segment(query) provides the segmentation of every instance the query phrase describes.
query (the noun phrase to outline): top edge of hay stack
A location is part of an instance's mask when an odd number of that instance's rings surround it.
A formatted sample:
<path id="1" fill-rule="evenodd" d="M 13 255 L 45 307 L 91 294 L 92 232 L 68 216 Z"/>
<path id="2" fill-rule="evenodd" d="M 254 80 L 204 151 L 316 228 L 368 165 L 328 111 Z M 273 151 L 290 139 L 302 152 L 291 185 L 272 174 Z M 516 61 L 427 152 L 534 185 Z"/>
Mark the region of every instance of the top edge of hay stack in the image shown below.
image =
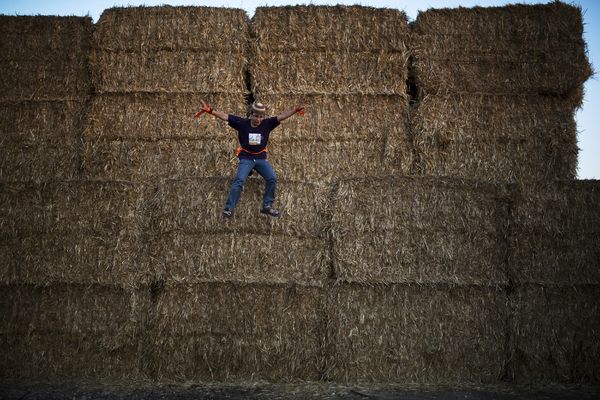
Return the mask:
<path id="1" fill-rule="evenodd" d="M 255 44 L 260 50 L 277 51 L 294 51 L 298 50 L 319 51 L 326 49 L 348 51 L 348 50 L 371 51 L 383 50 L 390 51 L 406 51 L 405 41 L 409 33 L 407 16 L 402 10 L 356 6 L 310 6 L 258 7 L 252 20 L 254 39 Z"/>
<path id="2" fill-rule="evenodd" d="M 430 33 L 466 36 L 476 33 L 496 34 L 521 33 L 531 36 L 564 35 L 579 37 L 583 34 L 583 21 L 581 13 L 581 7 L 567 4 L 560 1 L 556 1 L 546 4 L 513 4 L 500 7 L 467 7 L 431 9 L 419 13 L 414 23 L 413 32 L 417 34 Z M 543 27 L 544 31 L 539 30 Z"/>
<path id="3" fill-rule="evenodd" d="M 97 45 L 100 49 L 116 51 L 157 50 L 189 49 L 211 51 L 219 50 L 235 52 L 242 51 L 248 43 L 249 19 L 244 10 L 233 8 L 205 7 L 174 7 L 170 6 L 142 7 L 116 7 L 104 10 L 98 22 L 95 37 Z"/>
<path id="4" fill-rule="evenodd" d="M 522 94 L 533 93 L 543 95 L 564 96 L 574 92 L 581 92 L 581 86 L 592 74 L 583 37 L 583 22 L 580 8 L 560 2 L 546 4 L 528 5 L 509 5 L 505 7 L 440 9 L 433 9 L 420 13 L 413 26 L 411 41 L 415 62 L 415 77 L 423 94 L 469 93 Z"/>

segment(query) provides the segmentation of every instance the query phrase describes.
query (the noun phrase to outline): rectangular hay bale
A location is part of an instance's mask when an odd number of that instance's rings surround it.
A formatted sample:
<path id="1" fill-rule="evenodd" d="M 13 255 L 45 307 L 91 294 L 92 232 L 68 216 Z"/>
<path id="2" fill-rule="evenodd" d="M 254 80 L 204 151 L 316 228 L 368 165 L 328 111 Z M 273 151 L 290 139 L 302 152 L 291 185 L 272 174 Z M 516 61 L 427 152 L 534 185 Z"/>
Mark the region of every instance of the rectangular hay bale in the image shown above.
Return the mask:
<path id="1" fill-rule="evenodd" d="M 157 92 L 176 93 L 195 92 L 206 93 L 211 92 L 240 93 L 246 91 L 245 75 L 246 67 L 246 55 L 242 53 L 223 54 L 215 51 L 179 51 L 158 50 L 151 52 L 138 53 L 123 51 L 115 51 L 97 50 L 92 53 L 90 60 L 93 83 L 97 93 L 114 92 Z"/>
<path id="2" fill-rule="evenodd" d="M 432 383 L 500 383 L 508 359 L 506 345 L 508 304 L 505 292 L 491 287 L 431 285 L 411 285 L 371 286 L 341 283 L 333 287 L 328 300 L 328 341 L 327 378 L 336 382 Z"/>
<path id="3" fill-rule="evenodd" d="M 500 185 L 487 184 L 482 182 L 438 178 L 396 177 L 392 176 L 384 178 L 347 179 L 339 182 L 333 207 L 332 228 L 334 274 L 341 281 L 368 283 L 436 283 L 502 286 L 508 284 L 505 261 L 507 249 L 506 235 L 507 231 L 509 202 L 507 188 Z"/>
<path id="4" fill-rule="evenodd" d="M 377 8 L 358 6 L 323 6 L 307 5 L 305 6 L 257 7 L 252 22 L 256 45 L 262 50 L 271 52 L 278 51 L 302 51 L 318 49 L 336 50 L 340 49 L 358 51 L 382 50 L 403 52 L 407 51 L 406 43 L 409 30 L 406 14 L 402 11 L 394 9 Z"/>
<path id="5" fill-rule="evenodd" d="M 114 286 L 84 285 L 56 285 L 44 287 L 29 285 L 0 286 L 0 377 L 9 378 L 41 380 L 63 378 L 90 378 L 94 379 L 119 378 L 141 378 L 141 358 L 140 335 L 143 331 L 144 319 L 148 311 L 148 301 L 147 290 L 137 289 L 126 289 Z"/>
<path id="6" fill-rule="evenodd" d="M 85 107 L 85 102 L 76 100 L 72 101 L 12 101 L 0 102 L 0 136 L 3 140 L 12 141 L 20 141 L 33 143 L 50 139 L 56 142 L 76 138 L 81 120 Z"/>
<path id="7" fill-rule="evenodd" d="M 512 343 L 511 347 L 510 368 L 513 380 L 518 383 L 541 383 L 545 382 L 566 383 L 589 383 L 598 384 L 600 380 L 600 302 L 600 286 L 596 284 L 590 285 L 544 285 L 518 285 L 512 297 L 515 309 L 511 329 Z"/>
<path id="8" fill-rule="evenodd" d="M 154 7 L 143 6 L 139 7 L 115 7 L 104 10 L 98 21 L 94 35 L 96 45 L 101 49 L 125 51 L 188 50 L 215 51 L 237 53 L 245 51 L 249 37 L 249 19 L 244 10 L 240 9 L 217 7 L 178 7 L 164 6 Z"/>
<path id="9" fill-rule="evenodd" d="M 39 139 L 31 138 L 12 140 L 0 140 L 0 181 L 9 182 L 44 181 L 78 179 L 80 162 L 78 157 L 79 141 L 74 137 L 60 139 L 60 144 L 56 139 L 50 138 Z"/>
<path id="10" fill-rule="evenodd" d="M 414 67 L 416 82 L 423 94 L 463 93 L 467 92 L 476 93 L 517 94 L 530 93 L 562 95 L 579 90 L 592 71 L 587 58 L 585 44 L 583 40 L 583 22 L 580 8 L 559 2 L 540 5 L 510 5 L 503 7 L 483 7 L 430 10 L 420 13 L 415 22 L 411 42 L 415 58 Z"/>
<path id="11" fill-rule="evenodd" d="M 581 284 L 600 284 L 600 241 L 599 237 L 600 215 L 598 208 L 600 201 L 600 186 L 598 180 L 587 181 L 563 181 L 541 182 L 534 184 L 518 184 L 516 188 L 515 200 L 511 215 L 509 272 L 512 280 L 518 283 L 556 284 L 560 285 Z"/>
<path id="12" fill-rule="evenodd" d="M 249 65 L 250 73 L 253 78 L 252 89 L 254 93 L 287 94 L 361 94 L 402 95 L 406 93 L 406 83 L 408 67 L 408 54 L 380 51 L 366 51 L 362 52 L 331 50 L 318 51 L 278 52 L 256 51 Z M 283 75 L 281 71 L 288 72 Z"/>
<path id="13" fill-rule="evenodd" d="M 154 181 L 160 178 L 170 179 L 219 176 L 226 176 L 230 174 L 235 174 L 236 166 L 235 152 L 237 139 L 232 135 L 229 139 L 215 140 L 211 138 L 189 139 L 185 138 L 179 139 L 136 140 L 126 139 L 85 139 L 83 144 L 82 165 L 84 175 L 90 179 L 146 181 Z"/>
<path id="14" fill-rule="evenodd" d="M 170 139 L 175 140 L 181 139 L 226 140 L 236 137 L 235 131 L 228 127 L 226 123 L 208 115 L 202 115 L 198 118 L 193 117 L 201 108 L 201 100 L 206 101 L 216 109 L 239 115 L 246 115 L 246 107 L 245 93 L 189 93 L 181 94 L 153 93 L 104 93 L 93 97 L 85 122 L 83 136 L 85 140 L 105 139 L 116 140 L 145 140 L 149 141 Z"/>
<path id="15" fill-rule="evenodd" d="M 139 210 L 144 188 L 140 185 L 122 182 L 84 181 L 55 181 L 43 183 L 0 183 L 0 231 L 5 238 L 14 238 L 46 233 L 59 234 L 74 234 L 131 233 L 135 231 L 141 217 Z"/>
<path id="16" fill-rule="evenodd" d="M 166 286 L 158 302 L 155 328 L 152 334 L 152 358 L 150 369 L 157 380 L 208 380 L 214 382 L 232 382 L 265 380 L 282 382 L 318 380 L 323 366 L 324 325 L 323 316 L 324 293 L 322 288 L 278 285 L 241 285 L 212 283 L 208 284 Z"/>
<path id="17" fill-rule="evenodd" d="M 252 233 L 195 233 L 177 232 L 158 236 L 152 241 L 151 258 L 165 267 L 157 273 L 168 283 L 192 284 L 206 282 L 223 282 L 265 284 L 295 284 L 315 286 L 322 286 L 326 282 L 329 272 L 329 246 L 326 240 L 318 238 L 298 237 L 276 234 L 271 235 Z"/>
<path id="18" fill-rule="evenodd" d="M 158 271 L 157 261 L 150 258 L 145 243 L 140 237 L 120 233 L 86 234 L 76 233 L 74 234 L 39 234 L 2 240 L 0 262 L 9 282 L 38 285 L 60 284 L 62 283 L 88 285 L 94 284 L 131 286 L 150 283 Z"/>
<path id="19" fill-rule="evenodd" d="M 154 198 L 155 204 L 151 220 L 156 224 L 151 227 L 154 231 L 162 233 L 175 232 L 183 232 L 187 234 L 222 233 L 243 232 L 251 234 L 295 236 L 301 238 L 323 238 L 327 229 L 329 196 L 331 192 L 327 186 L 308 183 L 280 180 L 277 187 L 275 205 L 283 214 L 282 218 L 276 219 L 269 218 L 260 214 L 264 185 L 262 178 L 249 178 L 243 192 L 232 220 L 224 220 L 221 214 L 230 189 L 230 179 L 217 177 L 218 178 L 169 180 L 158 186 Z"/>

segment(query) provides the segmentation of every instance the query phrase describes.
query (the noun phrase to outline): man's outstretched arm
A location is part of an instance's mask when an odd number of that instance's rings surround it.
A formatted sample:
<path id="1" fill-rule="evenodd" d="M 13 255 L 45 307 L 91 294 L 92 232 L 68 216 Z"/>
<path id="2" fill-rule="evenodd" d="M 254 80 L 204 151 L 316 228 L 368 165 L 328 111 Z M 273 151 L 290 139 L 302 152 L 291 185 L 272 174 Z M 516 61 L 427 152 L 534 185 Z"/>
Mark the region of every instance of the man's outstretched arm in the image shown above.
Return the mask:
<path id="1" fill-rule="evenodd" d="M 212 107 L 202 100 L 201 101 L 202 107 L 202 111 L 215 116 L 216 117 L 224 121 L 228 121 L 229 114 L 221 111 L 218 111 L 212 108 Z"/>
<path id="2" fill-rule="evenodd" d="M 277 116 L 278 121 L 281 122 L 289 118 L 299 112 L 302 116 L 304 114 L 305 106 L 306 105 L 299 105 L 301 106 L 297 106 L 293 109 L 286 111 L 283 112 Z"/>

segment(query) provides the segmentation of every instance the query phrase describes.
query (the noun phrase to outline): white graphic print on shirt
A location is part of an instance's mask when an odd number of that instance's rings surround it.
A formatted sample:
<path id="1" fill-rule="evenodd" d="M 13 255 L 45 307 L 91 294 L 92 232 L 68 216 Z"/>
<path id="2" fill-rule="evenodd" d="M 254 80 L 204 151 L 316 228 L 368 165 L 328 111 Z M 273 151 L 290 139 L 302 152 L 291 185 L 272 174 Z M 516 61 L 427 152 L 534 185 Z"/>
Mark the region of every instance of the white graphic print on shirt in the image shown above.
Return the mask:
<path id="1" fill-rule="evenodd" d="M 262 135 L 259 133 L 249 133 L 249 145 L 260 145 L 261 143 Z"/>

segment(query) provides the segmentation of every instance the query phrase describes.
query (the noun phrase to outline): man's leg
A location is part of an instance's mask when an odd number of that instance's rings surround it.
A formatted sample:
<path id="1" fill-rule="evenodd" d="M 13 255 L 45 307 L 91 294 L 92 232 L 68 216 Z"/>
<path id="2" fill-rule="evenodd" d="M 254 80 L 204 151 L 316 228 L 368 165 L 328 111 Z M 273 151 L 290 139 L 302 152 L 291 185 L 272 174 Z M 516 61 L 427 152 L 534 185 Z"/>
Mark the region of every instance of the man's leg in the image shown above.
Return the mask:
<path id="1" fill-rule="evenodd" d="M 247 159 L 241 159 L 240 158 L 236 175 L 231 187 L 230 192 L 225 205 L 224 215 L 228 217 L 231 216 L 238 202 L 242 192 L 244 184 L 248 176 L 254 167 L 254 161 Z"/>
<path id="2" fill-rule="evenodd" d="M 276 181 L 276 176 L 274 171 L 270 163 L 265 159 L 262 160 L 256 160 L 255 168 L 258 172 L 265 180 L 265 188 L 263 198 L 263 202 L 261 212 L 265 213 L 271 216 L 278 216 L 279 212 L 271 207 L 275 199 Z"/>

